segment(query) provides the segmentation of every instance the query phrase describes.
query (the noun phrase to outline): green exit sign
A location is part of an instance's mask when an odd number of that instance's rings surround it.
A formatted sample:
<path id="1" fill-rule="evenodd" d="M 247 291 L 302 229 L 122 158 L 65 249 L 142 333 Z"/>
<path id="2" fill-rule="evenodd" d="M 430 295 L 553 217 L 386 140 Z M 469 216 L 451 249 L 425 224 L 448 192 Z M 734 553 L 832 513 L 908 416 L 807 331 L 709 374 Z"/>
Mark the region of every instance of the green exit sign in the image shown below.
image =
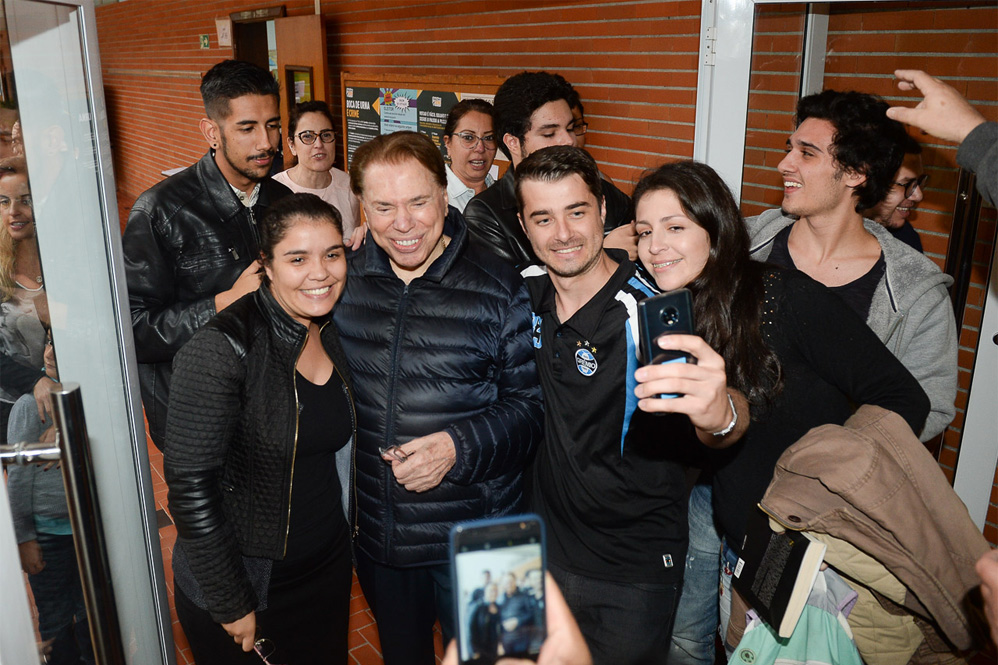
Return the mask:
<path id="1" fill-rule="evenodd" d="M 209 49 L 210 45 L 209 34 L 200 34 L 199 37 L 200 49 Z"/>

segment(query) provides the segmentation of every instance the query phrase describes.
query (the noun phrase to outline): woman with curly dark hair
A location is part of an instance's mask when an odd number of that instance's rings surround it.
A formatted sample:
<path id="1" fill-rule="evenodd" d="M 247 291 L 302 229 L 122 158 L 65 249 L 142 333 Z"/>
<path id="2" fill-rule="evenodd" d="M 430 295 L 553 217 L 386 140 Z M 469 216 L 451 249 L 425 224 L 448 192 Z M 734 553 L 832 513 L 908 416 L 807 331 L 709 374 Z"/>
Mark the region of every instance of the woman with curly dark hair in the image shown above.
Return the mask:
<path id="1" fill-rule="evenodd" d="M 742 439 L 729 448 L 712 455 L 705 466 L 713 481 L 696 487 L 690 503 L 690 552 L 673 637 L 673 662 L 702 662 L 718 623 L 716 605 L 720 547 L 713 526 L 723 538 L 726 581 L 730 588 L 729 563 L 736 562 L 747 518 L 764 493 L 780 455 L 810 429 L 822 424 L 843 424 L 860 404 L 874 404 L 899 413 L 917 433 L 922 427 L 929 409 L 928 399 L 917 382 L 868 327 L 838 296 L 802 273 L 751 261 L 748 235 L 738 207 L 723 180 L 709 166 L 691 161 L 663 165 L 641 178 L 633 195 L 640 262 L 663 291 L 686 287 L 693 292 L 696 333 L 723 357 L 729 384 L 748 397 L 753 419 Z M 682 400 L 685 366 L 677 363 L 643 367 L 637 371 L 639 408 L 649 411 L 672 411 L 674 399 Z M 684 336 L 670 335 L 659 339 L 662 349 L 676 349 Z M 682 395 L 673 399 L 657 398 L 662 393 Z M 722 600 L 722 624 L 727 619 Z M 721 597 L 730 602 L 729 591 Z"/>

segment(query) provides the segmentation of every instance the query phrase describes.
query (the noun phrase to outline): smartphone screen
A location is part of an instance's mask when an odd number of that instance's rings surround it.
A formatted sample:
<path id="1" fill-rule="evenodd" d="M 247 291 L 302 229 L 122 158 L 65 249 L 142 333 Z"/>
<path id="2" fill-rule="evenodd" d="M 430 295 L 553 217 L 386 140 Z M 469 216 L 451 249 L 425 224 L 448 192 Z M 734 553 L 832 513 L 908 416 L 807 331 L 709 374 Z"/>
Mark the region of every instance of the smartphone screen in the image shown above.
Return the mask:
<path id="1" fill-rule="evenodd" d="M 536 658 L 546 635 L 544 587 L 545 558 L 542 521 L 535 514 L 458 524 L 451 530 L 452 572 L 458 628 L 459 655 L 462 663 L 491 663 L 501 657 Z"/>

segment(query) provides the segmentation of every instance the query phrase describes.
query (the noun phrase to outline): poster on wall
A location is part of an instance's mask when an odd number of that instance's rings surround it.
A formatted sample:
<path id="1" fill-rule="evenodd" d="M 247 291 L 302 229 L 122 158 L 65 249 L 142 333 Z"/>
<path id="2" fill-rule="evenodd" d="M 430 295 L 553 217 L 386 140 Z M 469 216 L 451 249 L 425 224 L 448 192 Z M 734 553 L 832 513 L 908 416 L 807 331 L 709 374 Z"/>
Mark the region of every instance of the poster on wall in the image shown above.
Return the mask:
<path id="1" fill-rule="evenodd" d="M 459 100 L 457 93 L 440 91 L 422 90 L 418 98 L 418 131 L 430 137 L 439 150 L 445 152 L 443 141 L 443 133 L 450 110 Z"/>
<path id="2" fill-rule="evenodd" d="M 387 134 L 399 131 L 417 131 L 418 124 L 417 101 L 419 90 L 396 88 L 380 88 L 381 134 Z"/>
<path id="3" fill-rule="evenodd" d="M 459 77 L 429 76 L 400 79 L 387 76 L 365 77 L 345 73 L 342 77 L 345 145 L 348 168 L 358 147 L 379 135 L 402 131 L 417 131 L 431 138 L 443 156 L 447 157 L 443 134 L 448 115 L 455 104 L 465 99 L 478 98 L 491 102 L 496 88 L 504 80 L 500 77 Z M 500 152 L 496 161 L 506 161 Z"/>
<path id="4" fill-rule="evenodd" d="M 352 158 L 356 148 L 381 134 L 381 116 L 379 109 L 381 96 L 379 88 L 364 88 L 349 86 L 345 90 L 346 142 L 347 156 L 347 164 L 352 163 Z"/>

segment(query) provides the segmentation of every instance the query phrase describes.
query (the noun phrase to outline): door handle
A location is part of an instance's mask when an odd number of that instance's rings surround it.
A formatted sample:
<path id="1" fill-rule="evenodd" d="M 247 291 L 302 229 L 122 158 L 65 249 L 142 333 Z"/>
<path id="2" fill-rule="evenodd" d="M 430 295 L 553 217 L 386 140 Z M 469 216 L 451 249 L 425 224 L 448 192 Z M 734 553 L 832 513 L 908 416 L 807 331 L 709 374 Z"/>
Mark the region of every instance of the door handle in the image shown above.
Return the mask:
<path id="1" fill-rule="evenodd" d="M 13 465 L 23 466 L 30 464 L 58 461 L 61 459 L 61 453 L 58 433 L 55 443 L 31 443 L 23 442 L 0 445 L 0 460 L 4 466 Z"/>
<path id="2" fill-rule="evenodd" d="M 96 662 L 102 665 L 120 665 L 126 662 L 110 572 L 110 568 L 96 487 L 89 439 L 83 410 L 82 395 L 78 384 L 64 383 L 61 388 L 52 391 L 56 437 L 56 443 L 17 443 L 0 446 L 0 456 L 4 466 L 12 464 L 20 465 L 60 461 L 82 586 Z"/>

